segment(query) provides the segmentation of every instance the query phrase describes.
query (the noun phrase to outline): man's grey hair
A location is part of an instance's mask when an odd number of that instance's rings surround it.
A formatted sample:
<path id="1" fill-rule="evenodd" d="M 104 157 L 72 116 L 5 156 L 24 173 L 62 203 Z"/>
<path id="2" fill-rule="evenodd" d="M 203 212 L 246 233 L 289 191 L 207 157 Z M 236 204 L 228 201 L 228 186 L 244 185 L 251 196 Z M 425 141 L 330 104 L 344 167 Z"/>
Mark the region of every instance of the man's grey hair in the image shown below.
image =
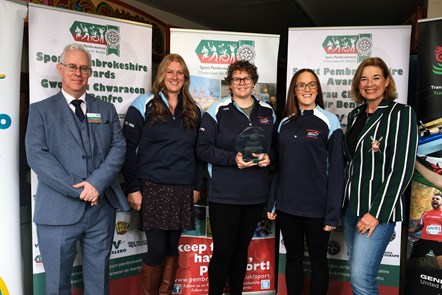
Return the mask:
<path id="1" fill-rule="evenodd" d="M 80 44 L 76 43 L 72 43 L 72 44 L 67 45 L 60 56 L 59 62 L 62 63 L 66 62 L 65 61 L 65 57 L 67 52 L 71 50 L 76 51 L 80 51 L 86 53 L 88 60 L 88 65 L 92 64 L 91 63 L 91 56 L 89 52 Z"/>

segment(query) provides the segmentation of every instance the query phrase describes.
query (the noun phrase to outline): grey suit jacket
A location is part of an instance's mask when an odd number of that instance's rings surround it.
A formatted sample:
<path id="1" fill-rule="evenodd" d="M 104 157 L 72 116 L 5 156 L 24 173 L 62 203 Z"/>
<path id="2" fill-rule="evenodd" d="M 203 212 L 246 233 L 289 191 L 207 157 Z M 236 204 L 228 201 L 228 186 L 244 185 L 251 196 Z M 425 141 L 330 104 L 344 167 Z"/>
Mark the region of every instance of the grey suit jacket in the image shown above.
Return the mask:
<path id="1" fill-rule="evenodd" d="M 72 186 L 85 180 L 96 188 L 102 198 L 106 197 L 111 206 L 126 211 L 131 210 L 120 186 L 118 176 L 125 157 L 125 141 L 121 131 L 119 119 L 114 106 L 109 103 L 101 101 L 90 95 L 86 95 L 87 113 L 101 113 L 101 122 L 88 124 L 94 171 L 91 175 L 87 175 L 86 155 L 75 119 L 61 91 L 58 94 L 30 105 L 28 123 L 25 140 L 27 158 L 29 165 L 36 173 L 39 179 L 35 201 L 34 222 L 38 224 L 55 225 L 63 225 L 76 223 L 82 216 L 87 203 L 79 199 L 82 189 L 76 189 Z"/>

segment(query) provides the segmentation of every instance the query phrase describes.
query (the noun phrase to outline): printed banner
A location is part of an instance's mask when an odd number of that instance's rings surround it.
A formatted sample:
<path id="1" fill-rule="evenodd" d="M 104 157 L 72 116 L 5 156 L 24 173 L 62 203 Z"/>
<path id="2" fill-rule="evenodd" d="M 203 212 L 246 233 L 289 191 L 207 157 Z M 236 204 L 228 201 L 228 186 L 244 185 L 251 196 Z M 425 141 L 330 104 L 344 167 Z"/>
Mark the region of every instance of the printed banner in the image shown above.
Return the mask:
<path id="1" fill-rule="evenodd" d="M 56 70 L 56 65 L 64 47 L 71 43 L 79 43 L 89 50 L 92 56 L 92 66 L 93 72 L 89 80 L 89 86 L 87 92 L 103 100 L 114 104 L 122 122 L 126 112 L 132 101 L 151 87 L 152 26 L 148 25 L 120 20 L 45 6 L 29 4 L 29 49 L 30 103 L 44 99 L 57 93 L 61 88 L 61 79 Z M 118 212 L 110 264 L 111 294 L 139 294 L 139 271 L 143 254 L 146 250 L 146 240 L 143 233 L 137 230 L 135 216 L 130 213 Z M 45 287 L 44 264 L 40 256 L 35 229 L 33 226 L 34 288 L 34 294 L 44 294 Z M 74 290 L 72 294 L 82 294 L 82 276 L 80 255 L 78 255 L 74 267 L 72 281 Z M 36 174 L 32 173 L 32 195 L 35 195 L 37 184 Z"/>
<path id="2" fill-rule="evenodd" d="M 2 181 L 2 212 L 0 216 L 0 224 L 2 224 L 2 236 L 6 238 L 0 244 L 0 294 L 23 294 L 23 287 L 21 261 L 20 219 L 19 168 L 19 118 L 20 84 L 21 63 L 24 23 L 27 13 L 26 5 L 4 0 L 0 0 L 0 21 L 1 33 L 0 58 L 0 91 L 1 95 L 0 102 L 0 177 Z"/>
<path id="3" fill-rule="evenodd" d="M 249 60 L 257 66 L 259 77 L 258 83 L 255 87 L 254 96 L 258 99 L 276 103 L 276 85 L 279 36 L 271 35 L 224 32 L 176 29 L 171 29 L 171 37 L 170 52 L 180 54 L 185 60 L 191 74 L 190 91 L 193 97 L 205 111 L 213 102 L 229 95 L 228 87 L 224 80 L 227 75 L 227 66 L 238 59 Z M 209 222 L 210 218 L 206 204 L 206 198 L 205 193 L 199 205 L 195 208 L 196 224 L 196 231 L 184 232 L 180 242 L 180 266 L 175 284 L 174 293 L 179 294 L 199 295 L 208 294 L 208 265 L 212 252 L 212 242 Z M 257 227 L 254 237 L 249 248 L 249 257 L 244 285 L 244 293 L 275 294 L 275 226 L 264 214 Z"/>
<path id="4" fill-rule="evenodd" d="M 418 149 L 418 161 L 412 183 L 409 228 L 407 247 L 406 280 L 406 294 L 442 294 L 442 175 L 442 51 L 442 37 L 440 33 L 442 29 L 442 19 L 427 19 L 419 22 L 419 29 L 418 76 L 417 115 L 420 126 L 420 137 Z"/>
<path id="5" fill-rule="evenodd" d="M 381 57 L 389 67 L 397 86 L 398 102 L 406 103 L 408 94 L 409 56 L 411 26 L 393 26 L 391 27 L 361 27 L 325 28 L 289 28 L 287 75 L 287 84 L 288 86 L 292 77 L 299 69 L 310 68 L 314 70 L 320 79 L 324 97 L 324 103 L 327 110 L 337 115 L 344 130 L 347 123 L 347 115 L 357 105 L 350 98 L 351 81 L 359 63 L 369 57 Z"/>
<path id="6" fill-rule="evenodd" d="M 279 35 L 273 35 L 253 34 L 239 33 L 193 30 L 175 29 L 171 29 L 170 52 L 180 54 L 185 60 L 191 75 L 190 93 L 205 111 L 212 102 L 229 95 L 228 87 L 224 80 L 227 74 L 227 66 L 238 59 L 248 60 L 257 66 L 259 77 L 253 95 L 260 100 L 270 101 L 272 104 L 276 103 L 276 92 L 277 62 L 279 43 Z"/>
<path id="7" fill-rule="evenodd" d="M 325 108 L 335 114 L 339 119 L 344 130 L 347 124 L 347 114 L 358 105 L 350 99 L 351 82 L 356 69 L 360 62 L 369 57 L 381 57 L 389 67 L 396 83 L 399 102 L 406 103 L 408 94 L 409 54 L 411 30 L 411 26 L 394 26 L 390 27 L 354 27 L 332 28 L 289 28 L 287 76 L 287 89 L 293 75 L 302 68 L 312 68 L 320 79 L 323 92 Z M 329 294 L 352 294 L 349 282 L 349 268 L 347 261 L 346 247 L 342 227 L 338 226 L 330 237 L 328 253 L 330 270 Z M 397 223 L 394 235 L 384 255 L 377 278 L 380 294 L 399 294 L 400 260 L 401 223 Z M 287 294 L 285 286 L 285 250 L 281 242 L 279 263 L 278 294 L 283 295 Z M 308 276 L 310 270 L 309 262 L 306 251 L 305 268 Z M 309 290 L 304 290 L 306 295 Z"/>

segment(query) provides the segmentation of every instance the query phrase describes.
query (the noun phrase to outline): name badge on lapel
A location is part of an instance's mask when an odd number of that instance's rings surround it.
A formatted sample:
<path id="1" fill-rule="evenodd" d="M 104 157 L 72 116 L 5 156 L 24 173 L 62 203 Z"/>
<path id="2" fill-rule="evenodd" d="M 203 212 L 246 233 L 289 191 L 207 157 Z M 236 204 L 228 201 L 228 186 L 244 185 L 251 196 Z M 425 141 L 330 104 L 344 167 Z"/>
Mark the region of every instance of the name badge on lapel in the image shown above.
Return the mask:
<path id="1" fill-rule="evenodd" d="M 86 113 L 87 117 L 88 123 L 102 123 L 102 121 L 101 114 L 99 113 Z"/>

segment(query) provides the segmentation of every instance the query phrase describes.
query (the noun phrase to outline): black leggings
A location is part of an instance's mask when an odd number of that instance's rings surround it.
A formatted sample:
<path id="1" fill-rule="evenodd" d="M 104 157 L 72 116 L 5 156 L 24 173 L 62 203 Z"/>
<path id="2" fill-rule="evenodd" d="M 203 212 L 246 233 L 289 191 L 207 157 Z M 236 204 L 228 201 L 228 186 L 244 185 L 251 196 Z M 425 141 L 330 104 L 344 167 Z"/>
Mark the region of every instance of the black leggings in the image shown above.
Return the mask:
<path id="1" fill-rule="evenodd" d="M 304 236 L 306 241 L 308 249 L 311 268 L 310 293 L 317 295 L 321 294 L 326 295 L 329 281 L 329 275 L 327 253 L 328 244 L 330 233 L 323 230 L 323 218 L 313 218 L 296 216 L 279 211 L 277 211 L 277 216 L 280 225 L 284 243 L 287 252 L 286 259 L 286 268 L 285 272 L 287 291 L 287 295 L 298 295 L 302 293 L 304 282 L 304 271 L 303 267 L 304 251 Z"/>
<path id="2" fill-rule="evenodd" d="M 147 242 L 148 249 L 147 254 L 143 260 L 147 265 L 154 266 L 159 265 L 164 262 L 166 256 L 170 256 L 174 257 L 178 256 L 178 246 L 181 234 L 181 230 L 169 230 L 153 229 L 145 231 Z"/>
<path id="3" fill-rule="evenodd" d="M 213 254 L 209 264 L 209 295 L 218 295 L 222 294 L 228 277 L 229 278 L 230 292 L 231 295 L 242 294 L 243 284 L 247 265 L 248 255 L 248 247 L 264 208 L 264 204 L 252 205 L 236 205 L 224 204 L 209 202 L 209 208 L 210 224 L 212 233 L 213 243 Z"/>

